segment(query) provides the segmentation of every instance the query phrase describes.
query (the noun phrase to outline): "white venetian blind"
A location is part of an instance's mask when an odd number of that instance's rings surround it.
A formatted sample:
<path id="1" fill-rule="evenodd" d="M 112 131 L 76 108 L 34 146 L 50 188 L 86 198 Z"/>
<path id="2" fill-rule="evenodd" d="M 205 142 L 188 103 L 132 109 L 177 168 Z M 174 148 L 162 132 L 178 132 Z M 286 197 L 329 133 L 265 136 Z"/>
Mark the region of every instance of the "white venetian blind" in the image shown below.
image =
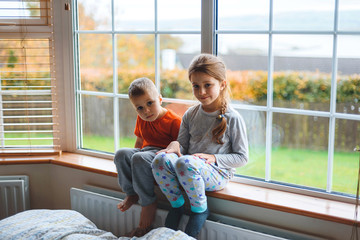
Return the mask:
<path id="1" fill-rule="evenodd" d="M 52 0 L 6 0 L 0 2 L 0 155 L 59 153 L 58 138 L 58 125 L 56 91 L 55 64 L 53 33 L 53 21 Z"/>

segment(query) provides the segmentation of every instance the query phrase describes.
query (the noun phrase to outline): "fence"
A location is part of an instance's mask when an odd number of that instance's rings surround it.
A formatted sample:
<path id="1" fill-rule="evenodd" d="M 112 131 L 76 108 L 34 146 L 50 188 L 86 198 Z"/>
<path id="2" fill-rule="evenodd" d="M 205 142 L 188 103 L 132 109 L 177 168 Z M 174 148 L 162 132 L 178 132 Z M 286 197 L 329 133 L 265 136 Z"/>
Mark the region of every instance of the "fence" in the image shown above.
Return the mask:
<path id="1" fill-rule="evenodd" d="M 309 149 L 316 150 L 327 150 L 328 146 L 329 122 L 329 118 L 289 114 L 273 113 L 273 145 L 291 148 Z M 89 134 L 113 137 L 113 110 L 112 99 L 108 98 L 103 98 L 100 100 L 94 97 L 88 97 L 87 101 L 83 101 L 83 114 L 84 134 Z M 336 119 L 335 132 L 335 149 L 338 151 L 352 151 L 355 145 L 360 143 L 360 121 Z M 245 110 L 240 110 L 240 112 L 246 122 L 250 144 L 254 144 L 258 145 L 265 144 L 265 113 L 261 112 Z M 132 137 L 136 119 L 136 113 L 128 100 L 120 100 L 119 108 L 120 122 L 120 137 Z M 304 103 L 304 109 L 308 109 L 324 111 L 328 111 L 329 107 L 329 103 Z M 340 109 L 349 108 L 350 104 L 341 103 L 336 106 Z M 290 107 L 288 103 L 280 103 L 273 103 L 278 107 Z M 97 115 L 89 109 L 97 109 Z"/>

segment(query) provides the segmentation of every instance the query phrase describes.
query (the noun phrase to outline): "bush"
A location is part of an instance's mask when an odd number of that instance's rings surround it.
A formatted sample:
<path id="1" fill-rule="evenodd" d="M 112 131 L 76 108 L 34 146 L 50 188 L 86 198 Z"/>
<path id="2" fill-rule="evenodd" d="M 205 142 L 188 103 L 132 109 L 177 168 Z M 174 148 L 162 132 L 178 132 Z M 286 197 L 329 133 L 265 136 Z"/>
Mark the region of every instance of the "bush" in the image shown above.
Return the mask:
<path id="1" fill-rule="evenodd" d="M 277 72 L 273 74 L 274 81 L 273 86 L 273 94 L 274 100 L 292 102 L 325 103 L 330 101 L 331 81 L 331 75 L 318 72 Z M 267 100 L 267 87 L 268 77 L 266 71 L 228 71 L 227 76 L 232 92 L 232 98 L 236 100 L 250 102 L 262 102 Z M 187 70 L 179 69 L 175 69 L 161 72 L 160 78 L 161 84 L 161 92 L 164 97 L 170 98 L 193 99 L 191 84 L 189 82 L 187 74 Z M 337 83 L 337 102 L 352 102 L 360 99 L 360 75 L 343 76 L 339 75 Z M 82 75 L 82 87 L 87 90 L 94 91 L 112 91 L 112 72 L 98 70 L 96 75 L 92 69 L 85 69 Z M 122 69 L 118 71 L 118 79 L 119 93 L 127 94 L 127 90 L 130 84 L 134 79 L 142 77 L 148 77 L 155 82 L 155 72 L 150 68 L 142 68 L 133 70 Z"/>

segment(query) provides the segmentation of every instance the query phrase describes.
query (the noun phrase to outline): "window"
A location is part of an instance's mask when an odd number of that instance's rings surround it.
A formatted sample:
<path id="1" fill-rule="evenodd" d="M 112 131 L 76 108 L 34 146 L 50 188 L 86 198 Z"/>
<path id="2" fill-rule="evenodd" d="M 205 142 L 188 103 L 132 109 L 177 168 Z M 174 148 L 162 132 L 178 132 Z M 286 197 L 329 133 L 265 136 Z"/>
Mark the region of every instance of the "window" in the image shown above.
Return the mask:
<path id="1" fill-rule="evenodd" d="M 227 1 L 172 1 L 170 5 L 166 0 L 150 1 L 142 0 L 130 1 L 104 1 L 100 4 L 96 1 L 77 0 L 74 32 L 77 88 L 76 93 L 77 99 L 78 147 L 84 149 L 113 153 L 120 147 L 132 147 L 135 139 L 133 133 L 136 115 L 127 97 L 127 89 L 131 81 L 139 77 L 146 76 L 153 80 L 165 99 L 165 106 L 182 113 L 194 102 L 186 71 L 192 57 L 201 52 L 212 52 L 224 58 L 228 68 L 228 77 L 232 90 L 232 104 L 243 116 L 247 124 L 250 147 L 250 161 L 246 166 L 238 169 L 237 173 L 241 176 L 263 182 L 271 182 L 311 189 L 321 192 L 355 195 L 357 156 L 352 150 L 359 144 L 360 122 L 360 50 L 358 45 L 360 34 L 360 23 L 357 17 L 360 12 L 360 4 L 356 1 L 290 1 L 281 0 Z"/>
<path id="2" fill-rule="evenodd" d="M 357 43 L 360 39 L 360 22 L 356 17 L 360 10 L 360 4 L 356 1 L 308 1 L 258 0 L 254 1 L 218 1 L 217 27 L 215 31 L 217 39 L 217 53 L 224 58 L 228 65 L 233 86 L 233 102 L 240 105 L 239 110 L 247 121 L 251 151 L 249 164 L 238 170 L 239 174 L 271 181 L 295 185 L 328 192 L 337 192 L 355 195 L 358 163 L 358 156 L 353 151 L 354 147 L 360 143 L 360 107 L 359 103 L 360 65 L 360 50 Z"/>
<path id="3" fill-rule="evenodd" d="M 10 0 L 0 2 L 0 31 L 1 37 L 0 44 L 0 130 L 1 154 L 34 153 L 44 152 L 51 153 L 57 153 L 59 149 L 57 141 L 58 139 L 56 89 L 52 15 L 52 0 Z"/>
<path id="4" fill-rule="evenodd" d="M 133 79 L 146 76 L 155 82 L 164 98 L 192 99 L 191 87 L 188 83 L 186 69 L 193 55 L 200 53 L 200 24 L 201 2 L 188 0 L 175 2 L 161 1 L 156 2 L 144 0 L 130 1 L 106 1 L 100 4 L 96 1 L 87 1 L 77 0 L 75 4 L 77 11 L 77 23 L 75 27 L 75 41 L 78 63 L 76 76 L 78 80 L 77 96 L 78 106 L 78 125 L 79 133 L 78 140 L 80 148 L 113 153 L 121 147 L 133 147 L 135 142 L 134 132 L 136 113 L 128 100 L 127 91 L 128 87 Z M 167 102 L 168 107 L 184 110 L 181 104 Z M 188 16 L 181 14 L 186 11 Z M 191 11 L 186 10 L 190 7 Z"/>

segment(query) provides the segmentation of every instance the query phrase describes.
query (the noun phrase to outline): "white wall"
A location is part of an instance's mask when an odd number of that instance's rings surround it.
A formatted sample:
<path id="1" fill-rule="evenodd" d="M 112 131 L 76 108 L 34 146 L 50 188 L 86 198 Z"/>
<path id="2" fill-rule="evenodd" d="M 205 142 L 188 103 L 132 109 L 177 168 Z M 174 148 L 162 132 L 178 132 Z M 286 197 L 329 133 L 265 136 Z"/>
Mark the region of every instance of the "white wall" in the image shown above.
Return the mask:
<path id="1" fill-rule="evenodd" d="M 352 226 L 322 220 L 283 212 L 229 201 L 213 198 L 208 199 L 209 208 L 214 218 L 224 222 L 232 223 L 232 219 L 219 217 L 218 214 L 230 217 L 235 218 L 237 223 L 249 228 L 254 228 L 259 231 L 263 231 L 275 234 L 281 232 L 282 236 L 292 237 L 294 239 L 311 239 L 307 235 L 319 236 L 325 239 L 350 239 Z M 105 188 L 120 191 L 117 181 L 117 178 L 104 175 L 52 164 L 22 164 L 18 165 L 1 165 L 0 170 L 0 175 L 28 175 L 30 180 L 30 204 L 32 209 L 70 209 L 70 188 L 73 187 L 81 188 L 85 185 L 91 185 Z M 296 238 L 294 238 L 294 232 L 299 233 Z M 164 198 L 162 195 L 160 200 Z"/>
<path id="2" fill-rule="evenodd" d="M 80 188 L 85 184 L 93 185 L 112 189 L 119 190 L 116 178 L 61 166 L 46 164 L 30 164 L 28 165 L 1 165 L 0 170 L 0 175 L 14 175 L 25 174 L 30 177 L 30 186 L 31 208 L 48 208 L 53 209 L 70 208 L 69 188 L 76 187 Z M 69 0 L 55 0 L 54 4 L 56 67 L 59 108 L 58 112 L 60 125 L 60 143 L 62 151 L 68 151 L 73 152 L 77 151 L 76 146 L 75 110 L 74 77 L 74 67 L 72 48 L 72 36 L 71 11 L 64 11 L 64 4 Z M 276 232 L 275 227 L 292 231 L 321 236 L 327 239 L 350 239 L 352 226 L 330 222 L 298 215 L 287 213 L 277 211 L 213 198 L 209 198 L 209 207 L 214 216 L 217 213 L 244 220 L 243 225 L 255 226 L 251 222 L 258 223 L 257 228 L 262 230 Z M 203 52 L 211 52 L 211 46 L 204 47 Z M 207 32 L 211 32 L 210 28 Z M 302 239 L 306 239 L 304 235 Z"/>

